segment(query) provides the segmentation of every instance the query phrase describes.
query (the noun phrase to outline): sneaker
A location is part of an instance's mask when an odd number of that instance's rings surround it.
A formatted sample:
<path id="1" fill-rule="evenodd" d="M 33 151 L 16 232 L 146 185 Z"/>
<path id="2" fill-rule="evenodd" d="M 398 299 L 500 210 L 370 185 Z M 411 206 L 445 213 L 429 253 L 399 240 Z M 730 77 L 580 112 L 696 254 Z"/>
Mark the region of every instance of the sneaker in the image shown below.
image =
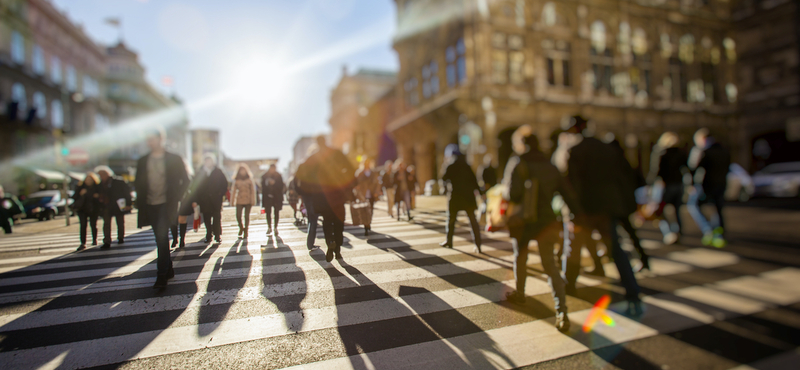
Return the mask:
<path id="1" fill-rule="evenodd" d="M 220 244 L 221 244 L 222 240 L 221 242 L 221 238 L 217 237 L 216 239 L 215 237 L 215 243 Z"/>
<path id="2" fill-rule="evenodd" d="M 179 243 L 178 248 L 184 248 L 185 246 L 185 242 L 182 238 Z"/>
<path id="3" fill-rule="evenodd" d="M 168 279 L 166 275 L 161 275 L 159 276 L 158 276 L 156 281 L 153 286 L 154 289 L 162 289 L 166 288 Z"/>
<path id="4" fill-rule="evenodd" d="M 278 236 L 279 236 L 277 228 L 274 230 L 273 236 L 277 237 Z"/>
<path id="5" fill-rule="evenodd" d="M 118 245 L 122 245 L 126 242 L 122 239 L 119 239 L 117 243 Z"/>
<path id="6" fill-rule="evenodd" d="M 320 249 L 320 247 L 316 245 L 311 246 L 313 247 L 308 248 L 309 251 L 315 251 Z"/>
<path id="7" fill-rule="evenodd" d="M 638 300 L 635 301 L 628 301 L 628 305 L 626 311 L 626 315 L 630 317 L 638 317 L 644 314 L 644 309 L 642 301 Z"/>
<path id="8" fill-rule="evenodd" d="M 506 295 L 506 300 L 509 302 L 516 304 L 521 305 L 525 304 L 525 298 L 524 294 L 521 294 L 517 291 L 513 291 L 511 292 L 507 292 Z"/>
<path id="9" fill-rule="evenodd" d="M 176 249 L 178 244 L 178 241 L 176 240 L 174 240 L 171 245 L 170 249 Z"/>
<path id="10" fill-rule="evenodd" d="M 715 235 L 710 244 L 716 248 L 721 248 L 726 247 L 727 243 L 723 237 L 719 235 Z"/>
<path id="11" fill-rule="evenodd" d="M 452 248 L 453 247 L 452 244 L 446 241 L 444 241 L 438 244 L 442 247 L 448 248 Z"/>
<path id="12" fill-rule="evenodd" d="M 98 244 L 96 240 L 94 240 L 91 245 L 93 246 L 97 246 Z"/>
<path id="13" fill-rule="evenodd" d="M 473 253 L 479 254 L 483 253 L 482 252 L 481 246 L 475 246 L 473 249 Z"/>
<path id="14" fill-rule="evenodd" d="M 87 248 L 86 247 L 86 246 L 82 244 L 83 245 L 81 245 L 75 250 L 77 251 L 81 251 Z"/>
<path id="15" fill-rule="evenodd" d="M 705 233 L 702 238 L 701 241 L 703 245 L 708 246 L 712 244 L 714 238 L 714 234 L 711 232 L 707 233 Z"/>
<path id="16" fill-rule="evenodd" d="M 559 312 L 556 316 L 555 326 L 560 332 L 565 333 L 569 331 L 571 324 L 566 312 Z"/>
<path id="17" fill-rule="evenodd" d="M 110 244 L 102 244 L 104 245 L 100 246 L 100 249 L 105 250 L 110 249 Z"/>
<path id="18" fill-rule="evenodd" d="M 334 258 L 334 248 L 330 247 L 328 247 L 328 249 L 326 253 L 326 260 L 327 262 L 331 262 Z"/>
<path id="19" fill-rule="evenodd" d="M 663 239 L 663 243 L 666 245 L 671 245 L 677 242 L 678 238 L 678 234 L 673 232 L 671 232 L 666 235 L 664 235 Z"/>

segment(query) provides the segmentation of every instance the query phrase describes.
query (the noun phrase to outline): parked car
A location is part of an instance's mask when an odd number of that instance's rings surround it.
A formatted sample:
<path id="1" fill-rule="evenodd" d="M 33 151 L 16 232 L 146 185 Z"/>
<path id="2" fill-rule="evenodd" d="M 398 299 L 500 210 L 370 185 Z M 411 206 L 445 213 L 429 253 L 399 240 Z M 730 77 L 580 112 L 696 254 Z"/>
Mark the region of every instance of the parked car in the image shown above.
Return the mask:
<path id="1" fill-rule="evenodd" d="M 800 196 L 800 162 L 786 162 L 772 164 L 757 172 L 753 176 L 753 180 L 755 187 L 755 195 L 766 197 L 795 197 Z"/>
<path id="2" fill-rule="evenodd" d="M 729 168 L 729 172 L 727 176 L 727 186 L 725 196 L 726 201 L 736 201 L 745 202 L 753 196 L 755 188 L 752 178 L 746 170 L 736 163 L 732 163 Z"/>
<path id="3" fill-rule="evenodd" d="M 22 201 L 27 218 L 36 218 L 40 221 L 48 220 L 52 219 L 61 214 L 65 214 L 69 207 L 74 201 L 72 198 L 62 199 L 62 195 L 60 190 L 49 190 L 47 191 L 42 191 L 30 194 Z M 67 191 L 71 198 L 73 191 Z"/>

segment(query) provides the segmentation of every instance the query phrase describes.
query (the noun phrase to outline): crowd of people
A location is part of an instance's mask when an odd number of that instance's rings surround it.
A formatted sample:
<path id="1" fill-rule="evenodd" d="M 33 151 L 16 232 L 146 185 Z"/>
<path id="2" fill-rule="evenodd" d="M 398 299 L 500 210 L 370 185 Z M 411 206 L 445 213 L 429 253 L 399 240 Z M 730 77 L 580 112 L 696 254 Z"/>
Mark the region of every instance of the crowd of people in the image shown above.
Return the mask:
<path id="1" fill-rule="evenodd" d="M 481 223 L 486 221 L 486 193 L 493 188 L 500 189 L 507 205 L 505 220 L 512 241 L 516 289 L 507 293 L 507 301 L 523 305 L 530 243 L 535 241 L 554 299 L 557 329 L 565 332 L 570 326 L 565 295 L 575 294 L 581 266 L 581 248 L 587 248 L 595 267 L 585 273 L 604 277 L 605 272 L 598 246 L 601 242 L 617 268 L 631 315 L 642 314 L 640 291 L 629 256 L 622 250 L 617 227 L 622 227 L 634 246 L 643 270 L 651 267 L 630 220 L 633 215 L 658 221 L 666 244 L 678 242 L 683 230 L 680 215 L 685 190 L 688 194 L 687 209 L 703 233 L 702 243 L 719 247 L 725 246 L 722 206 L 730 155 L 704 128 L 693 136 L 694 146 L 688 154 L 680 148 L 677 133 L 665 132 L 654 146 L 650 173 L 645 177 L 630 165 L 621 146 L 613 140 L 602 141 L 587 134 L 587 119 L 575 115 L 566 129 L 558 135 L 555 150 L 549 155 L 540 150 L 539 139 L 529 125 L 520 126 L 511 137 L 513 152 L 501 175 L 488 154 L 476 174 L 457 144 L 447 146 L 441 174 L 448 198 L 446 237 L 440 246 L 452 249 L 458 213 L 466 212 L 477 254 L 481 252 Z M 257 181 L 245 163 L 236 168 L 230 189 L 230 205 L 235 207 L 239 238 L 248 239 L 251 209 L 261 201 L 268 227 L 267 234 L 276 237 L 285 194 L 297 220 L 298 211 L 308 223 L 307 249 L 314 252 L 318 223 L 321 218 L 328 262 L 341 258 L 347 203 L 353 214 L 359 205 L 359 221 L 368 237 L 375 203 L 384 196 L 389 216 L 411 221 L 418 181 L 413 166 L 403 160 L 387 161 L 379 171 L 369 159 L 364 159 L 356 169 L 342 152 L 327 145 L 325 136 L 319 136 L 307 159 L 286 183 L 274 164 Z M 193 172 L 179 156 L 164 150 L 164 132 L 156 129 L 146 137 L 150 152 L 138 160 L 135 184 L 139 227 L 152 226 L 158 251 L 156 288 L 163 289 L 174 275 L 169 251 L 185 246 L 188 217 L 201 213 L 206 229 L 205 243 L 221 243 L 221 213 L 229 182 L 212 154 L 205 157 L 202 166 Z M 111 222 L 116 221 L 119 245 L 124 243 L 124 213 L 132 206 L 129 188 L 108 167 L 102 166 L 89 173 L 75 191 L 73 207 L 80 219 L 80 250 L 85 249 L 88 241 L 87 228 L 91 230 L 93 246 L 98 242 L 97 220 L 103 218 L 103 250 L 111 247 Z M 699 209 L 702 203 L 714 204 L 716 211 L 710 221 Z M 635 194 L 649 188 L 644 202 Z M 663 211 L 668 205 L 675 209 L 671 218 Z"/>

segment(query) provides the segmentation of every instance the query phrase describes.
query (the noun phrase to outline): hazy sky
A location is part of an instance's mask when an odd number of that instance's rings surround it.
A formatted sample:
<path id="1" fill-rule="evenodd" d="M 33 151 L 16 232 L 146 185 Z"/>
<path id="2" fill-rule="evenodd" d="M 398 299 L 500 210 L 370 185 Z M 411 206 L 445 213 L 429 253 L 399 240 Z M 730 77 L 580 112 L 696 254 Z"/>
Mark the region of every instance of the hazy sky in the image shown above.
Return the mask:
<path id="1" fill-rule="evenodd" d="M 90 36 L 102 45 L 116 44 L 119 32 L 104 22 L 107 17 L 121 17 L 123 37 L 126 45 L 138 52 L 150 82 L 163 91 L 170 91 L 161 85 L 162 76 L 173 76 L 175 83 L 174 89 L 190 108 L 190 125 L 194 128 L 215 128 L 221 131 L 222 151 L 236 159 L 243 159 L 280 156 L 282 169 L 291 158 L 291 149 L 297 137 L 329 131 L 330 91 L 340 78 L 342 65 L 347 65 L 351 73 L 361 67 L 397 70 L 397 58 L 390 45 L 395 26 L 395 9 L 393 0 L 66 0 L 53 0 L 57 7 L 65 11 L 74 22 L 82 23 Z M 201 103 L 215 97 L 214 103 Z"/>

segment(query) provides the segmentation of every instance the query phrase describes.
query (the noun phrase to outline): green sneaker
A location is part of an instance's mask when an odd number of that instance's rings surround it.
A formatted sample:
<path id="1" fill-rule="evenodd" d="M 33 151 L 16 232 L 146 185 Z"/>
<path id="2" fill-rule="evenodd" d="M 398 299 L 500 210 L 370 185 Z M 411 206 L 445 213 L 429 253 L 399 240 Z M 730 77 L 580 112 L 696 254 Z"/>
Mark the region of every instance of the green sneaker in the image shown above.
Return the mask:
<path id="1" fill-rule="evenodd" d="M 707 233 L 705 234 L 704 234 L 701 240 L 702 244 L 706 246 L 707 246 L 711 245 L 715 236 L 713 233 Z"/>
<path id="2" fill-rule="evenodd" d="M 715 235 L 715 236 L 712 240 L 711 245 L 712 245 L 717 248 L 721 248 L 725 247 L 727 243 L 723 237 L 719 235 Z"/>

